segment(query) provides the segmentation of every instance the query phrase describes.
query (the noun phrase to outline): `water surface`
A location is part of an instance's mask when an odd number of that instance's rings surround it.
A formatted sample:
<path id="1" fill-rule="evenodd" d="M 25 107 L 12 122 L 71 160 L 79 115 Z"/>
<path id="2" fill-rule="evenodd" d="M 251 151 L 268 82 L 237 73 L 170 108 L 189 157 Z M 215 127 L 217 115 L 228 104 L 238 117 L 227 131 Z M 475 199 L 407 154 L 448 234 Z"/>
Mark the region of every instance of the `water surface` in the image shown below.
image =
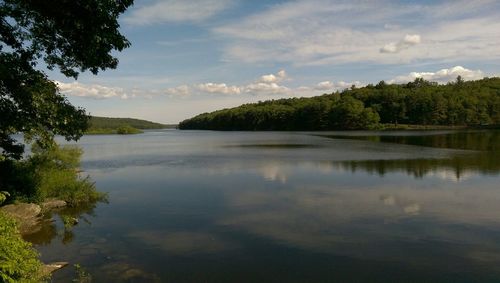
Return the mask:
<path id="1" fill-rule="evenodd" d="M 59 220 L 31 238 L 46 261 L 68 261 L 81 264 L 91 273 L 95 282 L 415 282 L 500 282 L 500 162 L 498 153 L 500 138 L 499 131 L 363 132 L 293 133 L 273 132 L 226 132 L 166 130 L 128 136 L 86 136 L 79 143 L 85 150 L 82 167 L 95 181 L 98 188 L 109 193 L 109 203 L 73 211 L 83 219 L 78 225 L 65 231 Z M 68 282 L 73 274 L 68 268 L 55 275 L 54 282 Z"/>

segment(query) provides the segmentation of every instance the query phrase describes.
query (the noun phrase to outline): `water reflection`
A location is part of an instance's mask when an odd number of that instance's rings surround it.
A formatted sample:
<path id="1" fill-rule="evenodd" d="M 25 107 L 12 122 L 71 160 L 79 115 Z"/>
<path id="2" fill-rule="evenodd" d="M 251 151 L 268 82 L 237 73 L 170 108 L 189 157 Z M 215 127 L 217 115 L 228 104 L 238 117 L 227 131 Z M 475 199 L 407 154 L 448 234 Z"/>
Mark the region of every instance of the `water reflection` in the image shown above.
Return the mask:
<path id="1" fill-rule="evenodd" d="M 81 223 L 91 226 L 91 217 L 95 217 L 94 211 L 98 204 L 99 203 L 108 203 L 107 199 L 103 199 L 105 200 L 82 204 L 78 206 L 61 208 L 44 214 L 44 218 L 40 225 L 39 229 L 37 229 L 32 233 L 22 236 L 26 240 L 36 245 L 50 245 L 54 239 L 59 238 L 64 245 L 71 243 L 75 236 L 72 227 Z"/>
<path id="2" fill-rule="evenodd" d="M 102 190 L 109 191 L 111 200 L 108 206 L 96 206 L 92 226 L 80 225 L 74 228 L 72 241 L 65 245 L 55 240 L 41 247 L 42 255 L 48 259 L 63 255 L 70 261 L 83 263 L 99 282 L 320 282 L 329 281 L 388 282 L 449 282 L 498 281 L 500 277 L 500 209 L 498 132 L 434 132 L 423 138 L 416 132 L 381 133 L 380 138 L 367 138 L 372 132 L 329 133 L 327 138 L 304 133 L 234 133 L 171 131 L 130 137 L 107 137 L 105 141 L 90 136 L 83 140 L 85 166 Z M 110 151 L 118 142 L 117 150 L 101 155 L 103 141 Z M 55 282 L 65 282 L 62 274 L 56 276 Z"/>
<path id="3" fill-rule="evenodd" d="M 352 173 L 361 172 L 377 175 L 382 177 L 390 174 L 399 173 L 404 173 L 415 178 L 422 179 L 425 177 L 435 177 L 456 182 L 464 181 L 474 176 L 481 175 L 490 176 L 497 176 L 500 171 L 500 152 L 467 152 L 451 155 L 445 158 L 437 158 L 393 159 L 355 160 L 336 161 L 320 160 L 313 161 L 296 160 L 292 163 L 286 160 L 274 159 L 269 160 L 251 159 L 247 159 L 244 163 L 237 161 L 227 161 L 222 164 L 217 164 L 215 161 L 212 166 L 202 169 L 205 174 L 218 175 L 227 175 L 237 173 L 246 170 L 255 170 L 266 180 L 279 182 L 285 184 L 293 172 L 293 168 L 299 167 L 311 171 L 316 170 L 315 174 L 328 174 L 338 172 L 348 172 Z"/>
<path id="4" fill-rule="evenodd" d="M 378 260 L 389 259 L 408 264 L 421 259 L 423 263 L 433 264 L 454 253 L 459 253 L 462 259 L 476 261 L 475 255 L 479 252 L 495 255 L 494 260 L 500 257 L 500 248 L 497 241 L 500 228 L 500 191 L 487 185 L 470 190 L 469 186 L 457 187 L 450 186 L 434 187 L 420 187 L 413 183 L 406 186 L 375 181 L 373 185 L 365 187 L 353 187 L 310 185 L 297 189 L 283 190 L 271 193 L 262 190 L 233 193 L 228 197 L 230 209 L 218 223 L 224 226 L 228 225 L 262 237 L 273 239 L 277 242 L 302 249 L 347 256 L 352 258 Z M 458 246 L 434 259 L 424 254 L 418 259 L 398 250 L 392 250 L 395 243 L 408 246 L 403 249 L 417 245 L 439 244 L 445 246 Z"/>
<path id="5" fill-rule="evenodd" d="M 441 176 L 447 179 L 452 179 L 459 181 L 478 173 L 486 175 L 497 175 L 500 170 L 500 157 L 499 153 L 490 152 L 486 153 L 473 153 L 464 155 L 460 155 L 445 159 L 429 159 L 389 160 L 346 161 L 337 163 L 344 168 L 356 173 L 356 170 L 362 170 L 369 173 L 383 176 L 389 173 L 398 172 L 404 172 L 417 178 L 422 178 L 428 174 L 433 175 Z"/>
<path id="6" fill-rule="evenodd" d="M 418 131 L 400 132 L 396 131 L 380 132 L 376 134 L 372 132 L 344 132 L 340 134 L 316 134 L 319 136 L 335 139 L 349 139 L 364 140 L 374 142 L 378 142 L 403 144 L 441 148 L 448 148 L 472 150 L 485 151 L 500 151 L 500 130 L 470 130 L 468 131 Z"/>

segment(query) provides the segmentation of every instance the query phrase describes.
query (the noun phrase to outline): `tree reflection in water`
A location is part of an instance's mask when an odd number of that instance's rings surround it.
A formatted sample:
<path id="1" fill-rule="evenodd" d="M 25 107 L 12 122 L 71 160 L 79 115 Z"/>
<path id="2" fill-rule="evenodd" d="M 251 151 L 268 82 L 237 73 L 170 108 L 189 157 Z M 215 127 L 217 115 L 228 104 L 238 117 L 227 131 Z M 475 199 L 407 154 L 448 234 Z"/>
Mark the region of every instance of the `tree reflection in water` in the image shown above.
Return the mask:
<path id="1" fill-rule="evenodd" d="M 72 228 L 75 225 L 79 225 L 83 222 L 87 225 L 91 225 L 90 217 L 95 217 L 94 210 L 99 203 L 108 203 L 107 199 L 104 200 L 83 204 L 73 207 L 67 207 L 49 212 L 45 213 L 38 229 L 32 233 L 23 235 L 24 239 L 36 245 L 49 245 L 55 239 L 60 239 L 64 245 L 71 243 L 74 238 L 74 234 Z"/>

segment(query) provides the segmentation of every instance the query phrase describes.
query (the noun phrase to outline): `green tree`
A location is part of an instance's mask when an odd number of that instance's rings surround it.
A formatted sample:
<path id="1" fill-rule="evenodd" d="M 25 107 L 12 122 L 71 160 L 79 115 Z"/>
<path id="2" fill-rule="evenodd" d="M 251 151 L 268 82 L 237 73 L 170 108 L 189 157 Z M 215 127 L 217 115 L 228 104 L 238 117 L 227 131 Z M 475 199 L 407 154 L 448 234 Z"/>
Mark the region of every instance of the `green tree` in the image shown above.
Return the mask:
<path id="1" fill-rule="evenodd" d="M 333 107 L 330 113 L 330 118 L 331 124 L 333 129 L 345 129 L 349 130 L 360 129 L 369 129 L 375 127 L 378 123 L 380 119 L 379 115 L 370 108 L 365 108 L 363 102 L 352 97 L 348 96 L 344 96 L 344 99 L 339 103 Z"/>
<path id="2" fill-rule="evenodd" d="M 383 80 L 375 86 L 371 85 L 364 87 L 347 89 L 343 91 L 310 98 L 295 98 L 264 101 L 253 104 L 246 104 L 239 107 L 201 114 L 190 119 L 183 121 L 179 124 L 179 129 L 244 130 L 324 130 L 347 129 L 371 129 L 380 127 L 379 122 L 383 124 L 448 125 L 481 126 L 498 126 L 500 122 L 500 78 L 486 78 L 476 81 L 464 81 L 442 85 L 419 78 L 412 82 L 405 84 L 386 84 Z"/>
<path id="3" fill-rule="evenodd" d="M 88 126 L 88 117 L 83 109 L 74 107 L 60 94 L 56 85 L 50 81 L 45 73 L 36 68 L 43 60 L 49 70 L 58 68 L 65 76 L 77 78 L 80 72 L 89 71 L 96 75 L 100 69 L 116 68 L 118 61 L 111 53 L 115 50 L 121 51 L 130 45 L 126 38 L 120 34 L 117 19 L 133 2 L 133 0 L 60 0 L 47 1 L 31 0 L 2 0 L 0 4 L 0 122 L 0 161 L 9 158 L 20 159 L 24 150 L 23 146 L 10 137 L 15 133 L 23 133 L 27 139 L 35 141 L 44 148 L 52 145 L 54 135 L 59 134 L 70 140 L 77 140 Z"/>

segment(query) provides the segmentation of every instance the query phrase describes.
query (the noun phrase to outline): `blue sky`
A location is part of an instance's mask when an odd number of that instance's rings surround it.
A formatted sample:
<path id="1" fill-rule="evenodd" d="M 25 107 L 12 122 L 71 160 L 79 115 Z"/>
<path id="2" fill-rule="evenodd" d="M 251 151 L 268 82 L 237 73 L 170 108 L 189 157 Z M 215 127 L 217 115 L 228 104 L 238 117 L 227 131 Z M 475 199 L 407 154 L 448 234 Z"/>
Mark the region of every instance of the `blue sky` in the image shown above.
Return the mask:
<path id="1" fill-rule="evenodd" d="M 500 75 L 500 0 L 414 1 L 406 0 L 356 1 L 324 0 L 280 1 L 212 0 L 138 0 L 120 19 L 122 33 L 131 41 L 132 46 L 117 55 L 120 61 L 118 69 L 102 72 L 96 76 L 84 72 L 76 81 L 51 71 L 48 75 L 58 83 L 61 91 L 75 105 L 84 107 L 93 115 L 116 117 L 133 117 L 168 123 L 175 123 L 200 113 L 266 99 L 321 95 L 356 84 L 360 86 L 384 80 L 388 82 L 406 82 L 419 77 L 443 83 L 461 76 L 468 80 Z"/>

